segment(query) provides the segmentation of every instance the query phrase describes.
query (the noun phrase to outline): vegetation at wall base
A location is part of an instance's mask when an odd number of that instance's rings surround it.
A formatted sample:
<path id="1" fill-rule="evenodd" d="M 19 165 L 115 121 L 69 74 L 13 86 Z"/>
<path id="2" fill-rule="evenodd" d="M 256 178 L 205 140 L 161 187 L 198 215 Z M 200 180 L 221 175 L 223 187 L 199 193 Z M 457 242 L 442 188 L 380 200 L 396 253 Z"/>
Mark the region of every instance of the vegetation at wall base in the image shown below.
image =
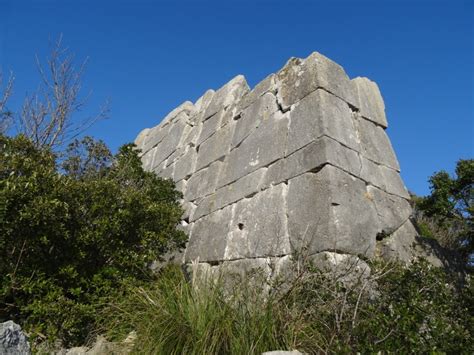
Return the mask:
<path id="1" fill-rule="evenodd" d="M 7 137 L 0 134 L 0 319 L 11 319 L 21 324 L 29 333 L 33 342 L 60 340 L 65 345 L 82 344 L 93 330 L 98 310 L 114 296 L 124 283 L 139 285 L 153 278 L 147 265 L 169 250 L 183 245 L 186 236 L 175 228 L 183 214 L 178 202 L 180 194 L 174 190 L 174 183 L 159 178 L 153 174 L 143 171 L 138 153 L 132 145 L 124 145 L 114 157 L 102 142 L 96 142 L 89 138 L 72 143 L 60 160 L 48 147 L 38 148 L 26 136 Z"/>
<path id="2" fill-rule="evenodd" d="M 268 293 L 262 283 L 244 279 L 231 287 L 222 279 L 203 284 L 191 284 L 178 267 L 170 267 L 162 272 L 157 281 L 143 287 L 128 289 L 118 303 L 113 304 L 102 314 L 103 328 L 113 340 L 123 339 L 131 330 L 136 331 L 138 337 L 133 352 L 140 354 L 255 354 L 277 349 L 289 350 L 296 349 L 307 354 L 372 353 L 437 353 L 470 354 L 474 351 L 472 335 L 474 320 L 473 290 L 470 281 L 460 288 L 452 283 L 449 274 L 420 260 L 410 267 L 394 264 L 371 264 L 373 279 L 377 285 L 375 294 L 360 283 L 346 285 L 334 281 L 333 275 L 325 274 L 310 267 L 304 271 L 304 275 L 282 289 Z"/>

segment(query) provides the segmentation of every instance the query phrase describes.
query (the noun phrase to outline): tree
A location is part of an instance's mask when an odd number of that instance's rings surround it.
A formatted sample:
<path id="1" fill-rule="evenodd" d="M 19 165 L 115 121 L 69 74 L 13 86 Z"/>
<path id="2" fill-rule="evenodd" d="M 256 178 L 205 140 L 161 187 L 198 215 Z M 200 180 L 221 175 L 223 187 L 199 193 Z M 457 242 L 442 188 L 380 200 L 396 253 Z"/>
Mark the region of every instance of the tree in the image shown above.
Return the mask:
<path id="1" fill-rule="evenodd" d="M 448 232 L 444 235 L 449 236 L 448 240 L 442 240 L 441 242 L 450 247 L 460 251 L 465 258 L 469 259 L 474 252 L 474 160 L 461 160 L 456 163 L 455 176 L 451 177 L 446 171 L 441 171 L 434 174 L 429 179 L 431 194 L 421 199 L 417 204 L 418 208 L 427 216 L 435 219 L 437 226 Z"/>
<path id="2" fill-rule="evenodd" d="M 21 323 L 33 336 L 43 334 L 61 339 L 65 345 L 83 342 L 92 329 L 98 312 L 123 283 L 128 282 L 136 285 L 152 278 L 148 265 L 169 250 L 182 246 L 185 240 L 184 233 L 176 229 L 182 213 L 178 200 L 182 196 L 174 190 L 173 183 L 143 170 L 138 152 L 132 144 L 124 145 L 114 157 L 102 142 L 96 142 L 89 138 L 71 143 L 61 167 L 49 147 L 39 148 L 24 135 L 11 138 L 0 136 L 0 319 L 12 319 Z"/>
<path id="3" fill-rule="evenodd" d="M 0 92 L 4 92 L 0 94 L 0 135 L 6 132 L 10 125 L 12 120 L 12 112 L 7 109 L 7 104 L 8 100 L 12 93 L 13 87 L 13 83 L 14 79 L 12 74 L 11 74 L 3 89 Z M 0 89 L 2 89 L 3 81 L 3 76 L 0 71 Z"/>
<path id="4" fill-rule="evenodd" d="M 26 136 L 32 140 L 36 147 L 50 147 L 54 149 L 77 137 L 98 120 L 106 118 L 108 114 L 108 105 L 106 104 L 102 107 L 97 115 L 77 120 L 73 117 L 83 109 L 87 99 L 80 96 L 83 75 L 87 64 L 87 59 L 76 68 L 74 55 L 62 46 L 62 35 L 52 47 L 51 53 L 45 66 L 40 61 L 36 56 L 36 63 L 41 79 L 41 83 L 37 92 L 29 96 L 25 100 L 19 116 L 20 131 Z"/>

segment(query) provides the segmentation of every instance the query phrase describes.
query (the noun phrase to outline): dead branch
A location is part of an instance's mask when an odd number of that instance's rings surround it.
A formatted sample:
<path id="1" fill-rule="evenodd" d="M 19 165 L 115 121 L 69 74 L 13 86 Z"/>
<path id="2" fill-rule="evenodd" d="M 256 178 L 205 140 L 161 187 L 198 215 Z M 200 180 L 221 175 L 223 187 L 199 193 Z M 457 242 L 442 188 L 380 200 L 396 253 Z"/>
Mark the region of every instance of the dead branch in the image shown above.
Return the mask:
<path id="1" fill-rule="evenodd" d="M 0 71 L 0 134 L 6 132 L 10 125 L 12 121 L 12 114 L 7 108 L 7 103 L 11 95 L 13 90 L 13 86 L 14 78 L 11 72 L 8 80 L 5 85 L 5 87 L 2 91 L 3 76 Z"/>
<path id="2" fill-rule="evenodd" d="M 41 83 L 36 93 L 26 98 L 20 114 L 20 130 L 33 141 L 36 146 L 56 148 L 75 138 L 96 122 L 107 117 L 109 111 L 108 104 L 101 107 L 98 114 L 93 116 L 76 120 L 74 116 L 82 110 L 88 100 L 88 94 L 84 99 L 80 95 L 83 77 L 87 62 L 86 58 L 78 68 L 74 65 L 74 55 L 69 52 L 67 48 L 62 47 L 62 35 L 53 46 L 46 65 L 41 64 L 40 59 L 36 57 L 37 68 L 41 78 Z"/>

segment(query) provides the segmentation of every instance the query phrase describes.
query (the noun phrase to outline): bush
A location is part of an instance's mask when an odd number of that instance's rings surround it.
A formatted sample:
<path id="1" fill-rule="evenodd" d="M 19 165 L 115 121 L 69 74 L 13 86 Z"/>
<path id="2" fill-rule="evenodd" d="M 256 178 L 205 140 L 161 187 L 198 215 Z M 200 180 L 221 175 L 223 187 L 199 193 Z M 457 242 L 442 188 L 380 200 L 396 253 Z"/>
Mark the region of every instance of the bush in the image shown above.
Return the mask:
<path id="1" fill-rule="evenodd" d="M 162 254 L 181 245 L 185 239 L 185 234 L 175 229 L 182 212 L 177 199 L 181 196 L 175 190 L 172 182 L 160 179 L 153 174 L 143 171 L 138 153 L 132 145 L 124 145 L 113 158 L 103 143 L 88 138 L 72 144 L 59 164 L 57 157 L 49 150 L 35 148 L 31 141 L 22 136 L 11 138 L 0 135 L 0 311 L 0 319 L 12 319 L 22 324 L 34 338 L 60 339 L 66 345 L 83 343 L 93 328 L 97 312 L 117 291 L 124 282 L 138 284 L 152 277 L 147 265 Z"/>
<path id="2" fill-rule="evenodd" d="M 468 284 L 458 290 L 451 282 L 449 275 L 421 261 L 407 268 L 399 265 L 372 264 L 372 276 L 354 283 L 340 282 L 341 276 L 319 271 L 310 266 L 304 267 L 291 284 L 269 293 L 250 280 L 234 284 L 229 293 L 228 284 L 222 279 L 206 284 L 193 285 L 187 282 L 180 269 L 172 268 L 165 270 L 157 282 L 144 287 L 128 289 L 119 303 L 111 305 L 104 313 L 104 327 L 112 338 L 121 339 L 130 331 L 135 330 L 138 336 L 134 352 L 142 354 L 259 354 L 265 351 L 280 349 L 288 350 L 295 349 L 307 354 L 332 353 L 445 353 L 470 354 L 474 351 L 472 335 L 473 319 L 472 290 Z"/>

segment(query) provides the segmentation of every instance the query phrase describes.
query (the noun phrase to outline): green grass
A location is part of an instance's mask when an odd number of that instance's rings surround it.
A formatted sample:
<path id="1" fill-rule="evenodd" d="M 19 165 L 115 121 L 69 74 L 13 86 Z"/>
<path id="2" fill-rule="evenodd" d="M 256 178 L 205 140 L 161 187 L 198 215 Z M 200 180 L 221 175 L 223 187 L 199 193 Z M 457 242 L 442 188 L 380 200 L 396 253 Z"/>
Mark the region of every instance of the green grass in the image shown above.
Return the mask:
<path id="1" fill-rule="evenodd" d="M 409 268 L 393 265 L 372 265 L 371 283 L 377 287 L 376 297 L 368 291 L 366 281 L 350 285 L 335 282 L 334 277 L 309 268 L 292 282 L 273 286 L 272 292 L 268 292 L 265 284 L 253 276 L 242 280 L 224 278 L 211 281 L 194 280 L 190 282 L 179 268 L 171 267 L 162 272 L 158 281 L 144 288 L 130 288 L 121 300 L 112 304 L 102 316 L 103 328 L 111 339 L 121 340 L 133 329 L 138 335 L 133 350 L 133 354 L 260 354 L 266 351 L 296 349 L 307 354 L 374 353 L 470 353 L 474 351 L 472 339 L 473 309 L 472 288 L 469 283 L 462 289 L 455 289 L 450 282 L 449 275 L 424 263 L 418 263 Z"/>

